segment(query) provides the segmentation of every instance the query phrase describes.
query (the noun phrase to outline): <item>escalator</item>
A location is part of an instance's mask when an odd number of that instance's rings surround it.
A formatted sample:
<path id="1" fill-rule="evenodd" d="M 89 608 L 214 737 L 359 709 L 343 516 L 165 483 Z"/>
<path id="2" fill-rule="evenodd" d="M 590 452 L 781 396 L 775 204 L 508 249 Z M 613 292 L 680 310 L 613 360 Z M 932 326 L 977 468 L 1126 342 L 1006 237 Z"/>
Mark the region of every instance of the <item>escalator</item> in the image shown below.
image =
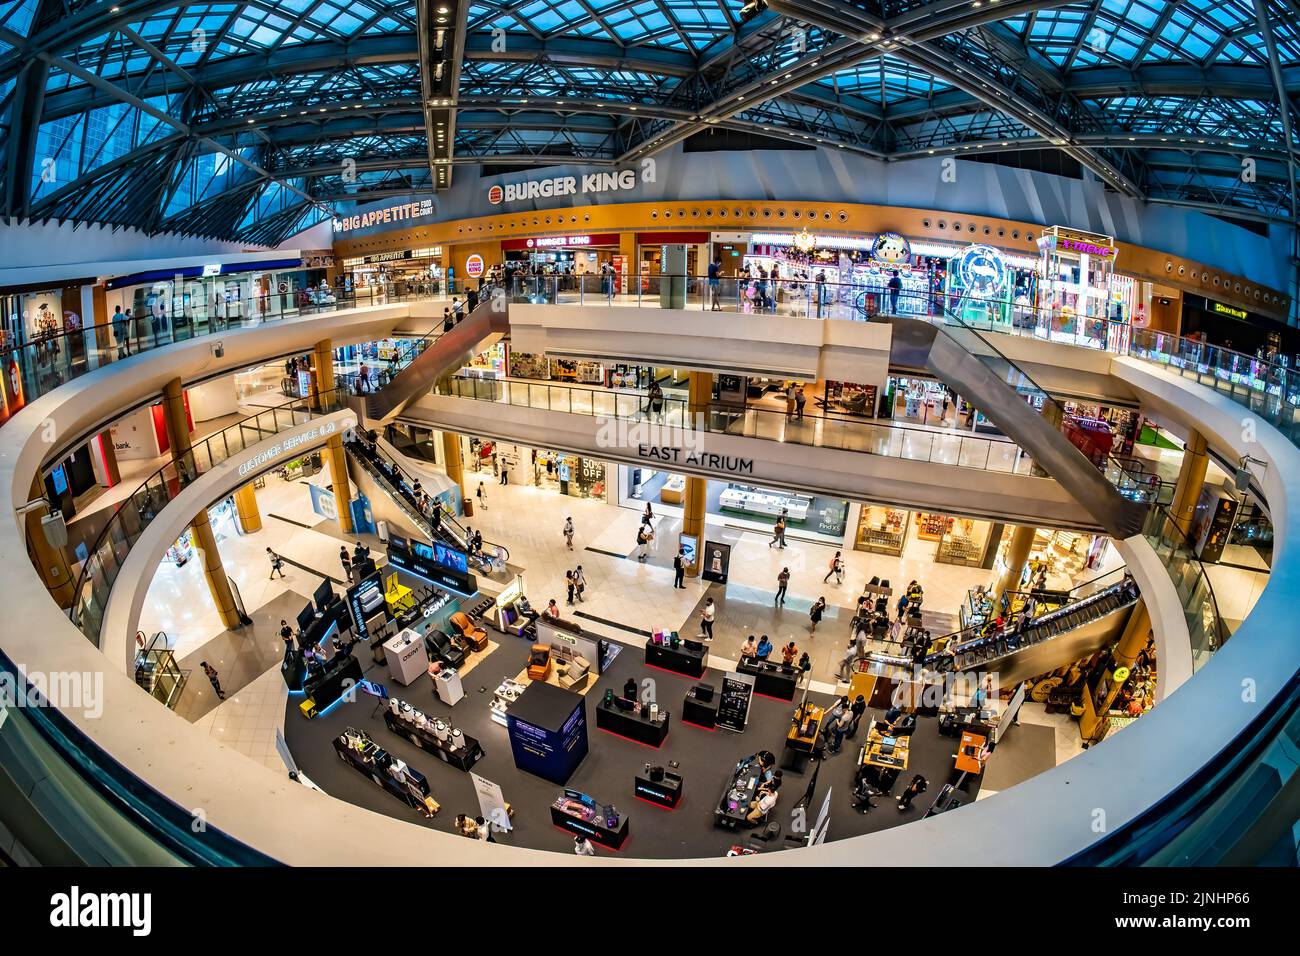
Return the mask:
<path id="1" fill-rule="evenodd" d="M 385 384 L 375 392 L 353 396 L 353 406 L 365 422 L 378 423 L 390 418 L 412 401 L 427 393 L 440 378 L 468 363 L 471 358 L 493 344 L 509 332 L 508 311 L 489 294 L 465 319 L 446 330 L 441 323 L 427 334 L 404 347 L 391 367 Z"/>
<path id="2" fill-rule="evenodd" d="M 481 549 L 472 553 L 468 545 L 469 530 L 444 509 L 437 524 L 421 513 L 413 490 L 414 480 L 380 444 L 371 445 L 359 440 L 344 443 L 349 457 L 363 473 L 370 487 L 360 487 L 375 502 L 375 492 L 383 494 L 397 510 L 398 514 L 389 513 L 389 517 L 396 517 L 408 533 L 417 533 L 432 541 L 440 541 L 469 555 L 470 564 L 477 572 L 487 575 L 504 570 L 509 559 L 507 547 L 484 540 Z"/>
<path id="3" fill-rule="evenodd" d="M 1016 631 L 980 636 L 972 630 L 972 636 L 954 635 L 944 652 L 926 657 L 926 666 L 958 672 L 996 672 L 1005 686 L 1065 666 L 1111 645 L 1121 636 L 1132 608 L 1141 596 L 1132 578 L 1126 577 L 1117 583 L 1036 617 Z"/>
<path id="4" fill-rule="evenodd" d="M 943 323 L 896 316 L 886 318 L 892 326 L 890 367 L 928 372 L 978 407 L 1003 433 L 1019 444 L 1045 473 L 1056 479 L 1111 536 L 1123 540 L 1141 531 L 1153 489 L 1142 478 L 1111 457 L 1095 463 L 1070 441 L 1062 430 L 1066 415 L 1059 403 L 975 330 L 961 322 L 955 315 L 944 315 Z"/>

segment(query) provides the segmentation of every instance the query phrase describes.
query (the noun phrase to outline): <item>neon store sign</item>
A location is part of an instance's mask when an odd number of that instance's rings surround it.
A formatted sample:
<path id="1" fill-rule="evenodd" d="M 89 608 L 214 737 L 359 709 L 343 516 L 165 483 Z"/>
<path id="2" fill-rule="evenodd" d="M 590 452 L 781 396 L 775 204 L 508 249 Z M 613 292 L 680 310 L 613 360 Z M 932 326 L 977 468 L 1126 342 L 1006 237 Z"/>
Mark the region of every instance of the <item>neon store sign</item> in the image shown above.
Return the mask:
<path id="1" fill-rule="evenodd" d="M 1057 249 L 1090 256 L 1108 258 L 1114 256 L 1117 251 L 1114 247 L 1104 246 L 1081 240 L 1060 237 L 1057 241 Z"/>

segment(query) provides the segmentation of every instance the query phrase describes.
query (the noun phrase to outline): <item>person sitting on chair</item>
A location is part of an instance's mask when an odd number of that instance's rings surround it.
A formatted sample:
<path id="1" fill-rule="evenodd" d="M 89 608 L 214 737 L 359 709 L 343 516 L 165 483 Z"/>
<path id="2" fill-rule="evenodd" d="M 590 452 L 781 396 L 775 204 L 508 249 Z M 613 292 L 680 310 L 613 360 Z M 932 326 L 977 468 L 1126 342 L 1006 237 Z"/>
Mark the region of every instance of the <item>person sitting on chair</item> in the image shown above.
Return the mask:
<path id="1" fill-rule="evenodd" d="M 746 818 L 749 823 L 756 826 L 765 819 L 772 809 L 776 806 L 779 796 L 779 792 L 776 780 L 764 785 L 759 790 L 756 799 L 750 803 Z"/>

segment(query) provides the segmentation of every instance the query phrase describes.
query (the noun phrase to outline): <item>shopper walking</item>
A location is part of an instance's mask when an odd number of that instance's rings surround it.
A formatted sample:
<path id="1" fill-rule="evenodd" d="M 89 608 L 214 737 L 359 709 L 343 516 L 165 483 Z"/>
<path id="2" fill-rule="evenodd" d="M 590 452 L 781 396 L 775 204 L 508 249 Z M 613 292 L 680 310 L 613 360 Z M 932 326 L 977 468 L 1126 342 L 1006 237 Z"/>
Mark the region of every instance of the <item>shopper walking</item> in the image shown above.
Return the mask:
<path id="1" fill-rule="evenodd" d="M 582 566 L 578 565 L 574 572 L 575 593 L 579 602 L 586 600 L 583 597 L 587 584 Z"/>
<path id="2" fill-rule="evenodd" d="M 576 582 L 573 570 L 566 570 L 565 574 L 567 594 L 566 601 L 567 605 L 573 605 L 576 588 Z"/>
<path id="3" fill-rule="evenodd" d="M 915 798 L 927 791 L 927 781 L 922 775 L 916 774 L 911 782 L 899 796 L 897 809 L 901 812 L 908 810 Z"/>
<path id="4" fill-rule="evenodd" d="M 280 622 L 280 628 L 279 633 L 285 646 L 286 651 L 292 647 L 294 642 L 294 630 L 284 618 Z"/>
<path id="5" fill-rule="evenodd" d="M 478 506 L 483 510 L 487 510 L 486 497 L 484 483 L 480 480 L 476 492 L 476 498 Z"/>
<path id="6" fill-rule="evenodd" d="M 842 584 L 844 568 L 844 564 L 841 551 L 837 550 L 834 555 L 829 564 L 829 569 L 823 580 L 825 584 L 833 574 L 836 576 L 837 584 Z"/>
<path id="7" fill-rule="evenodd" d="M 565 539 L 566 547 L 570 551 L 574 550 L 573 545 L 575 530 L 573 522 L 571 517 L 567 517 L 562 532 Z"/>
<path id="8" fill-rule="evenodd" d="M 850 708 L 852 718 L 847 735 L 850 739 L 855 738 L 858 731 L 862 716 L 864 715 L 867 708 L 865 697 L 859 693 L 855 698 Z"/>
<path id="9" fill-rule="evenodd" d="M 786 521 L 784 513 L 778 517 L 773 529 L 773 537 L 769 544 L 769 548 L 774 546 L 784 550 L 786 546 L 785 537 Z"/>
<path id="10" fill-rule="evenodd" d="M 701 635 L 707 641 L 713 641 L 713 627 L 716 613 L 713 598 L 708 598 L 701 612 Z"/>
<path id="11" fill-rule="evenodd" d="M 341 545 L 339 555 L 340 561 L 345 578 L 350 585 L 352 579 L 351 570 L 351 560 L 346 547 Z"/>
<path id="12" fill-rule="evenodd" d="M 582 835 L 576 835 L 574 841 L 574 850 L 575 854 L 581 857 L 590 857 L 595 855 L 594 848 L 588 839 Z"/>
<path id="13" fill-rule="evenodd" d="M 637 561 L 644 562 L 648 556 L 649 532 L 647 527 L 643 525 L 638 528 L 636 537 L 637 551 Z"/>
<path id="14" fill-rule="evenodd" d="M 842 681 L 847 681 L 851 679 L 854 665 L 858 657 L 858 649 L 856 641 L 850 641 L 843 654 L 837 672 L 837 678 Z"/>
<path id="15" fill-rule="evenodd" d="M 201 667 L 205 675 L 209 680 L 212 687 L 219 699 L 223 701 L 226 699 L 226 695 L 221 686 L 219 676 L 219 672 L 206 661 L 201 661 Z"/>
<path id="16" fill-rule="evenodd" d="M 788 584 L 790 577 L 790 572 L 788 567 L 783 567 L 777 578 L 778 586 L 774 602 L 774 606 L 784 606 L 786 597 Z"/>
<path id="17" fill-rule="evenodd" d="M 807 399 L 806 395 L 802 387 L 797 387 L 795 390 L 795 404 L 796 402 L 795 415 L 796 419 L 802 421 L 804 417 L 804 411 Z"/>
<path id="18" fill-rule="evenodd" d="M 674 558 L 673 569 L 674 567 L 674 588 L 685 589 L 684 580 L 685 566 L 685 553 L 683 549 L 680 549 Z"/>
<path id="19" fill-rule="evenodd" d="M 820 622 L 827 603 L 824 597 L 820 597 L 812 606 L 810 610 L 810 618 L 811 622 L 810 631 L 810 636 L 815 635 L 817 626 Z"/>
<path id="20" fill-rule="evenodd" d="M 268 547 L 266 551 L 270 564 L 270 572 L 269 579 L 273 579 L 277 573 L 283 578 L 285 577 L 283 570 L 283 561 L 281 557 Z"/>

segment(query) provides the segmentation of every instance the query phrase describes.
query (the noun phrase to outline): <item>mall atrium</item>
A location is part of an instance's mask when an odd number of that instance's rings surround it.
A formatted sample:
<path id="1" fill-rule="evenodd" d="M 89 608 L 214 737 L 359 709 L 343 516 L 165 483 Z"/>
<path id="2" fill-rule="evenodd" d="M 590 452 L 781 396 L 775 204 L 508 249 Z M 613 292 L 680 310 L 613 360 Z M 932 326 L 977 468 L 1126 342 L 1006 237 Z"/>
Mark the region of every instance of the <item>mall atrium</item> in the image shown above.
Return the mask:
<path id="1" fill-rule="evenodd" d="M 1292 0 L 228 0 L 12 0 L 0 3 L 0 309 L 0 487 L 0 866 L 859 866 L 1296 866 L 1300 557 L 1300 360 L 1300 5 Z"/>

